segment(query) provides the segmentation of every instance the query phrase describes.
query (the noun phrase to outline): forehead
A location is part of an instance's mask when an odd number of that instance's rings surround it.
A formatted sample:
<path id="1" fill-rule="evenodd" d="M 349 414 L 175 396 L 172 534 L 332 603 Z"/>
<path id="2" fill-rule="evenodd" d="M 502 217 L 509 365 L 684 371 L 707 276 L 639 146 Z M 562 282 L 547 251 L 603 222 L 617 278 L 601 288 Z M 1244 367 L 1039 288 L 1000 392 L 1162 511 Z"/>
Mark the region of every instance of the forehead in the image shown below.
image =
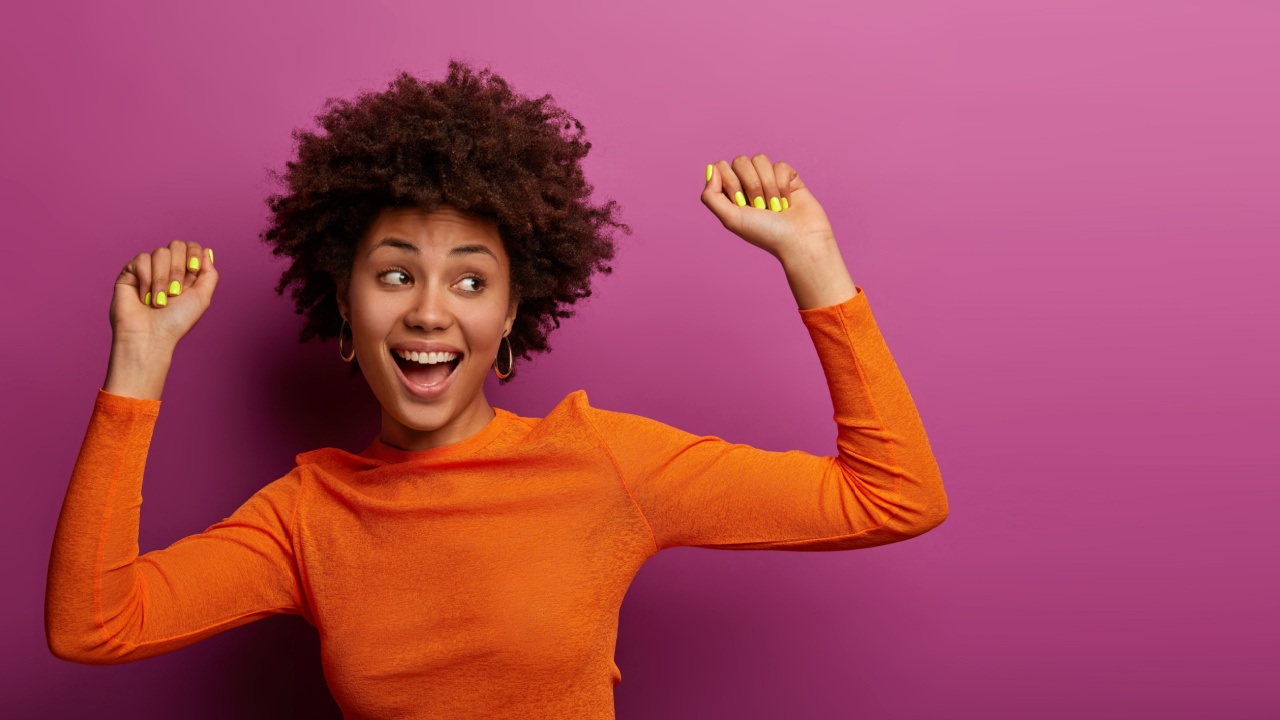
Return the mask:
<path id="1" fill-rule="evenodd" d="M 497 225 L 492 221 L 463 212 L 449 205 L 442 205 L 431 213 L 418 208 L 389 208 L 382 211 L 361 239 L 357 250 L 358 260 L 374 253 L 395 253 L 408 251 L 402 245 L 406 241 L 427 254 L 443 254 L 460 245 L 480 245 L 488 248 L 501 261 L 505 259 L 505 253 Z M 393 239 L 400 242 L 386 242 Z"/>

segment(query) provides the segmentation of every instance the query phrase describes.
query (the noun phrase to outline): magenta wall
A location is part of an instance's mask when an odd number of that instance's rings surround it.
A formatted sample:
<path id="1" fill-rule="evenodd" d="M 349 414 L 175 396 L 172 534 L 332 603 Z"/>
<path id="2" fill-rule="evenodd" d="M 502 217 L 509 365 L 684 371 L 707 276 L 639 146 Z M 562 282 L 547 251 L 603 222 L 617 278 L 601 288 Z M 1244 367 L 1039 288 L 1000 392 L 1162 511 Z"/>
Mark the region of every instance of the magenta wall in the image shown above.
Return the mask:
<path id="1" fill-rule="evenodd" d="M 619 199 L 635 232 L 595 296 L 512 386 L 487 390 L 494 405 L 538 417 L 571 390 L 585 387 L 593 403 L 765 448 L 834 453 L 834 426 L 820 368 L 777 262 L 724 230 L 699 201 L 706 163 L 761 151 L 795 165 L 829 213 L 853 277 L 865 290 L 926 423 L 952 502 L 948 522 L 911 542 L 850 553 L 735 552 L 682 548 L 662 553 L 641 570 L 623 606 L 618 646 L 620 718 L 883 718 L 1276 717 L 1280 703 L 1264 686 L 1280 666 L 1275 512 L 1279 498 L 1276 280 L 1280 229 L 1274 3 L 1263 2 L 950 0 L 899 2 L 577 3 L 223 2 L 22 4 L 0 21 L 4 73 L 3 152 L 4 445 L 2 714 L 9 717 L 185 718 L 338 716 L 322 681 L 315 631 L 298 617 L 272 617 L 156 659 L 108 668 L 57 661 L 44 646 L 41 603 L 54 522 L 108 356 L 110 286 L 129 256 L 179 237 L 214 247 L 222 275 L 214 306 L 178 349 L 149 461 L 140 547 L 144 553 L 206 528 L 291 467 L 293 454 L 328 444 L 359 450 L 376 432 L 377 406 L 361 379 L 348 380 L 335 346 L 297 345 L 298 316 L 271 289 L 281 268 L 256 238 L 265 221 L 266 171 L 289 157 L 291 128 L 308 124 L 327 97 L 383 88 L 397 68 L 441 78 L 452 55 L 493 68 L 526 94 L 551 93 L 585 123 L 594 146 L 587 168 L 601 196 Z M 675 357 L 648 356 L 654 345 L 680 348 Z"/>

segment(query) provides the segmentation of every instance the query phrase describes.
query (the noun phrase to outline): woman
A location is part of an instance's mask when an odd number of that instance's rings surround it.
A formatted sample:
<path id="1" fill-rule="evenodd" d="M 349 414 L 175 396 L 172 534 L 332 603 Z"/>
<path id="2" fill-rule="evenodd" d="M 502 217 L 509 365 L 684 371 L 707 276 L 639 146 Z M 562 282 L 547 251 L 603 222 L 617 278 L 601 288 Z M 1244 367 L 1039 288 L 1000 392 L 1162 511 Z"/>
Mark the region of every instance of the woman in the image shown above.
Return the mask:
<path id="1" fill-rule="evenodd" d="M 158 655 L 274 613 L 300 614 L 319 629 L 325 676 L 346 717 L 613 718 L 613 688 L 622 677 L 613 660 L 618 610 L 631 579 L 645 560 L 669 546 L 836 551 L 890 543 L 921 534 L 945 520 L 948 502 L 920 418 L 860 290 L 849 277 L 823 209 L 789 165 L 758 155 L 708 165 L 702 201 L 727 229 L 779 259 L 824 368 L 838 423 L 837 456 L 768 451 L 692 434 L 637 415 L 591 407 L 583 389 L 570 393 L 543 418 L 526 418 L 488 404 L 482 385 L 490 367 L 505 382 L 515 374 L 514 358 L 548 350 L 546 337 L 613 256 L 614 203 L 592 208 L 579 162 L 588 150 L 580 123 L 542 98 L 522 99 L 488 69 L 478 75 L 455 60 L 446 81 L 427 84 L 402 73 L 387 91 L 336 103 L 318 118 L 328 134 L 299 133 L 298 158 L 284 175 L 289 192 L 268 198 L 274 217 L 264 239 L 293 262 L 280 280 L 307 319 L 301 339 L 337 337 L 341 359 L 359 367 L 382 407 L 382 431 L 359 454 L 327 447 L 298 455 L 292 472 L 259 490 L 229 518 L 159 551 L 136 554 L 143 468 L 173 348 L 209 306 L 219 276 L 212 250 L 181 240 L 134 257 L 119 274 L 111 309 L 114 345 L 57 526 L 48 584 L 45 627 L 53 654 L 78 663 L 120 663 Z"/>

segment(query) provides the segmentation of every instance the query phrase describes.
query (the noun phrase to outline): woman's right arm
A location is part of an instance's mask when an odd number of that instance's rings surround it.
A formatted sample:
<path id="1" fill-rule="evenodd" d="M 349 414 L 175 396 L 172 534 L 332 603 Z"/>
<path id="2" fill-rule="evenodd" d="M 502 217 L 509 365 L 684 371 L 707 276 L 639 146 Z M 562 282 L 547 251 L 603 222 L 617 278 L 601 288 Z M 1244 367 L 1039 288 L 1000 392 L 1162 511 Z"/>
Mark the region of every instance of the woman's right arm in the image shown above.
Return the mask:
<path id="1" fill-rule="evenodd" d="M 89 664 L 122 663 L 168 652 L 222 631 L 276 613 L 307 614 L 294 553 L 293 530 L 302 485 L 296 471 L 262 488 L 226 519 L 163 549 L 138 556 L 138 533 L 144 465 L 161 402 L 160 395 L 176 341 L 189 330 L 208 306 L 217 277 L 209 255 L 188 267 L 190 257 L 202 258 L 201 248 L 177 241 L 169 247 L 135 257 L 118 278 L 112 308 L 113 343 L 107 379 L 97 396 L 84 441 L 74 467 L 55 532 L 46 591 L 46 633 L 50 650 L 59 658 Z M 180 284 L 178 298 L 163 305 L 141 302 L 149 299 L 176 279 Z"/>
<path id="2" fill-rule="evenodd" d="M 84 441 L 73 471 L 55 531 L 46 592 L 46 635 L 51 652 L 60 659 L 89 664 L 123 663 L 172 651 L 233 627 L 277 613 L 308 615 L 294 556 L 293 527 L 302 483 L 296 470 L 259 490 L 228 518 L 165 548 L 138 556 L 138 538 L 144 466 L 161 401 L 112 394 L 99 389 Z"/>

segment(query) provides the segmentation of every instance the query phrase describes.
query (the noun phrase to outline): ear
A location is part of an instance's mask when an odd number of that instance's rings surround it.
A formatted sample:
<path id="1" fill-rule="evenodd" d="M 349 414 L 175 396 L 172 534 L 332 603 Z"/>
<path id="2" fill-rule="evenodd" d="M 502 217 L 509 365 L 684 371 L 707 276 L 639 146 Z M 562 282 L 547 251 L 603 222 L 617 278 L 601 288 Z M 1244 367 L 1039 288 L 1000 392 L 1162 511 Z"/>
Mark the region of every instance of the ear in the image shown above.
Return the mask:
<path id="1" fill-rule="evenodd" d="M 510 332 L 517 314 L 519 302 L 513 298 L 509 305 L 508 312 L 505 319 L 506 330 L 503 335 L 508 335 Z"/>
<path id="2" fill-rule="evenodd" d="M 343 318 L 349 321 L 351 316 L 347 299 L 347 288 L 346 283 L 339 282 L 337 288 L 335 295 L 339 311 Z"/>

